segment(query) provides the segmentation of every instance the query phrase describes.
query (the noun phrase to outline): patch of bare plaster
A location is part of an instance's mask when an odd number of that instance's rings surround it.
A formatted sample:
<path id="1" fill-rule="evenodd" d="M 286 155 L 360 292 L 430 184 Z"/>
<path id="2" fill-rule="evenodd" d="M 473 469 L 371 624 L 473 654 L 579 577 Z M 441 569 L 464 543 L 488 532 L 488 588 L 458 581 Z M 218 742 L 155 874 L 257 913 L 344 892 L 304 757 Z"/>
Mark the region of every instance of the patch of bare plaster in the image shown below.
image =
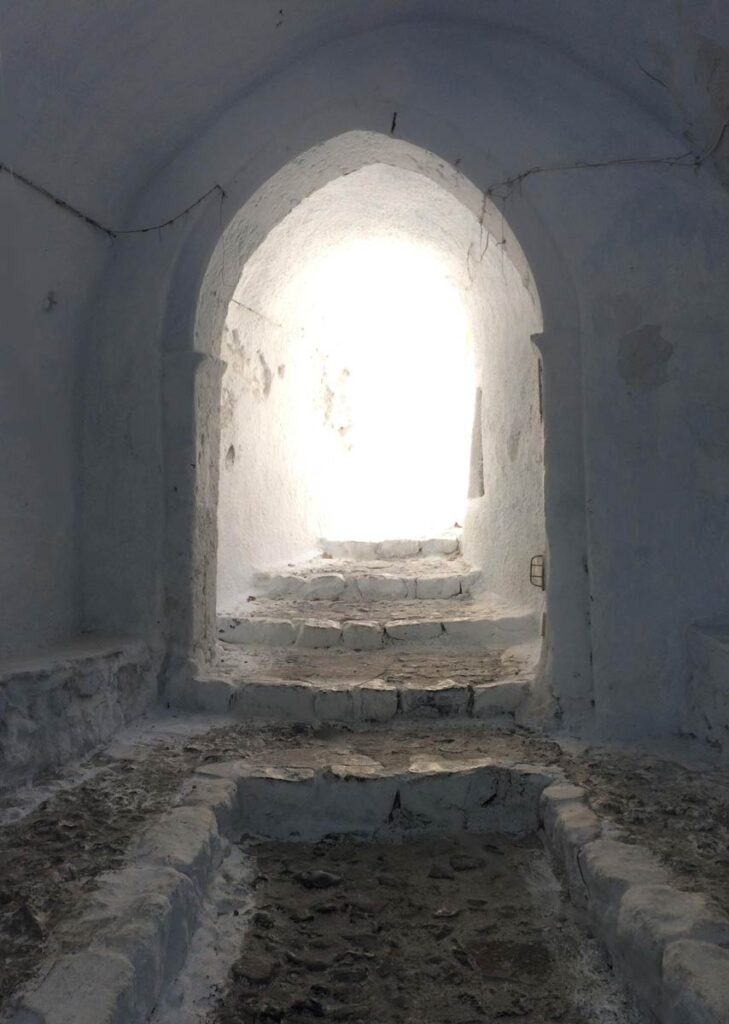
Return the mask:
<path id="1" fill-rule="evenodd" d="M 261 372 L 261 388 L 264 398 L 268 397 L 271 391 L 273 374 L 260 348 L 257 353 Z"/>
<path id="2" fill-rule="evenodd" d="M 233 329 L 227 333 L 228 342 L 226 350 L 227 354 L 228 370 L 224 379 L 221 416 L 221 425 L 226 426 L 232 421 L 236 402 L 235 390 L 231 382 L 237 379 L 243 382 L 244 389 L 258 399 L 266 399 L 270 395 L 273 379 L 273 372 L 269 366 L 262 351 L 258 349 L 255 356 L 247 349 L 237 329 Z M 230 382 L 227 386 L 226 380 Z"/>
<path id="3" fill-rule="evenodd" d="M 352 428 L 350 405 L 347 389 L 350 372 L 347 368 L 341 369 L 333 386 L 329 383 L 328 369 L 325 365 L 321 378 L 322 388 L 321 402 L 324 422 L 337 434 L 347 451 L 351 451 L 352 445 L 349 435 Z"/>
<path id="4" fill-rule="evenodd" d="M 674 350 L 673 344 L 661 335 L 661 326 L 646 324 L 635 330 L 628 332 L 620 338 L 618 346 L 618 368 L 620 375 L 630 388 L 639 391 L 649 391 L 657 388 L 669 381 L 668 366 Z"/>

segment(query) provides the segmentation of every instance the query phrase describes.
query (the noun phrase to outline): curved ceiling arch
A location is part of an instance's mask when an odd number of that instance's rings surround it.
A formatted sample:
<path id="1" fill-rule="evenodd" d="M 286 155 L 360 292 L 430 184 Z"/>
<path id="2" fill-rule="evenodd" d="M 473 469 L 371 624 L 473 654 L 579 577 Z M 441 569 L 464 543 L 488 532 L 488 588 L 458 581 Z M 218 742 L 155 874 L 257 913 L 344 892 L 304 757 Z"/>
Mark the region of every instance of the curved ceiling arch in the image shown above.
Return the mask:
<path id="1" fill-rule="evenodd" d="M 120 0 L 100 5 L 91 0 L 61 6 L 40 0 L 29 18 L 27 3 L 11 2 L 0 13 L 6 95 L 4 160 L 76 206 L 88 202 L 99 219 L 118 226 L 143 186 L 233 106 L 310 57 L 369 32 L 396 34 L 403 26 L 415 30 L 429 23 L 445 30 L 460 23 L 472 35 L 486 38 L 511 33 L 585 70 L 680 137 L 688 121 L 706 140 L 712 135 L 711 110 L 695 109 L 708 98 L 702 89 L 701 38 L 729 39 L 729 18 L 704 3 L 691 4 L 691 12 L 668 11 L 656 0 L 637 5 L 621 0 L 593 6 L 569 0 L 555 8 L 536 3 L 518 4 L 497 0 L 486 8 L 477 0 L 404 0 L 395 8 L 384 0 L 358 0 L 334 7 L 322 0 L 279 17 L 268 2 L 253 0 L 242 9 L 234 0 L 220 0 L 203 8 L 191 0 L 158 0 L 132 10 Z M 29 65 L 38 70 L 30 90 L 24 72 Z"/>
<path id="2" fill-rule="evenodd" d="M 419 174 L 437 184 L 469 210 L 482 224 L 485 235 L 499 242 L 530 293 L 535 307 L 540 310 L 540 299 L 527 259 L 516 237 L 501 213 L 470 180 L 435 154 L 413 144 L 375 132 L 353 131 L 335 137 L 304 152 L 288 163 L 264 183 L 237 212 L 221 235 L 206 269 L 196 310 L 195 329 L 195 349 L 217 356 L 223 325 L 229 305 L 235 294 L 243 267 L 266 238 L 296 206 L 333 181 L 375 164 L 382 164 Z"/>

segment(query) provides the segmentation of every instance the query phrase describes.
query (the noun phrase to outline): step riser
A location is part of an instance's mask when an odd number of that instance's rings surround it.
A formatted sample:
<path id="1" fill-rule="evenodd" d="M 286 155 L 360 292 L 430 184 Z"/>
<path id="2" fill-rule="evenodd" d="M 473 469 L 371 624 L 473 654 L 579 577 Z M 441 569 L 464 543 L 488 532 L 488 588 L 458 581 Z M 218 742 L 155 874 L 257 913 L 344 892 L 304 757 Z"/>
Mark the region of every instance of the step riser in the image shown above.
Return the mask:
<path id="1" fill-rule="evenodd" d="M 493 618 L 433 621 L 428 620 L 380 623 L 373 622 L 300 619 L 246 619 L 221 617 L 218 621 L 218 638 L 226 643 L 256 646 L 323 648 L 343 647 L 352 650 L 375 650 L 391 643 L 420 643 L 433 640 L 476 645 L 487 648 L 514 646 L 534 638 L 536 627 L 534 614 L 528 614 Z"/>
<path id="2" fill-rule="evenodd" d="M 413 599 L 428 600 L 445 599 L 463 594 L 470 594 L 480 578 L 480 571 L 474 570 L 465 574 L 445 574 L 441 576 L 424 578 L 380 574 L 362 575 L 352 578 L 342 574 L 332 574 L 306 578 L 296 574 L 274 573 L 261 573 L 256 577 L 254 585 L 258 595 L 269 598 L 293 598 L 301 600 L 346 600 L 350 601 L 369 600 L 383 601 Z"/>
<path id="3" fill-rule="evenodd" d="M 365 561 L 381 559 L 450 556 L 461 553 L 460 538 L 456 536 L 406 540 L 388 540 L 379 542 L 322 540 L 320 544 L 325 557 L 342 558 Z"/>
<path id="4" fill-rule="evenodd" d="M 237 720 L 309 725 L 332 724 L 382 723 L 405 719 L 440 719 L 512 720 L 529 696 L 531 684 L 529 679 L 516 679 L 473 685 L 445 679 L 438 684 L 398 686 L 379 679 L 342 688 L 312 682 L 288 681 L 237 682 L 210 677 L 195 680 L 185 702 L 191 709 L 233 715 Z"/>
<path id="5" fill-rule="evenodd" d="M 269 838 L 316 840 L 335 832 L 397 836 L 419 833 L 441 833 L 448 829 L 515 835 L 532 834 L 539 826 L 539 800 L 546 787 L 555 781 L 557 775 L 537 766 L 490 763 L 444 767 L 442 762 L 424 761 L 398 773 L 364 765 L 334 764 L 324 769 L 254 767 L 241 762 L 224 763 L 199 769 L 197 777 L 230 780 L 236 783 L 240 826 L 250 833 Z"/>

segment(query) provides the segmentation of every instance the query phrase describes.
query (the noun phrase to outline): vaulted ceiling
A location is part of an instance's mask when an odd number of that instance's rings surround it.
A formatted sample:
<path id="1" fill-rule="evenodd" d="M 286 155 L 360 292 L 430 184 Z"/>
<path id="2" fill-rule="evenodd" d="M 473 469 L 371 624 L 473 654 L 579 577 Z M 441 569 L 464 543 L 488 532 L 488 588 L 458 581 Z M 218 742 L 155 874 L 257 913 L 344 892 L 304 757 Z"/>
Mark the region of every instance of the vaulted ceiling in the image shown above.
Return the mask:
<path id="1" fill-rule="evenodd" d="M 69 201 L 119 222 L 140 190 L 178 152 L 214 122 L 229 105 L 324 45 L 394 23 L 473 21 L 482 31 L 527 34 L 536 46 L 555 49 L 635 101 L 678 136 L 689 133 L 691 145 L 703 151 L 715 142 L 729 108 L 729 7 L 720 0 L 604 0 L 598 4 L 574 0 L 378 0 L 176 0 L 5 0 L 0 10 L 4 100 L 1 160 Z"/>

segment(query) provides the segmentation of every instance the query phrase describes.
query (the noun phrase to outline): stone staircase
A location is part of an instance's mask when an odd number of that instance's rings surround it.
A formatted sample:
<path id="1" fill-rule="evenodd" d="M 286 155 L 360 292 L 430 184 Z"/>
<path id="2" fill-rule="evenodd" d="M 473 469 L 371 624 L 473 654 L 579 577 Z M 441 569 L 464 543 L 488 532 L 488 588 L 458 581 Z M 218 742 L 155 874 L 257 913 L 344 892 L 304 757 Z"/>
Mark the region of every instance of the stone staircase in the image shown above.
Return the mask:
<path id="1" fill-rule="evenodd" d="M 323 542 L 321 555 L 307 563 L 258 573 L 254 593 L 238 614 L 218 617 L 219 652 L 216 665 L 195 680 L 194 706 L 205 710 L 234 713 L 236 717 L 309 723 L 387 721 L 400 715 L 478 717 L 513 714 L 526 697 L 537 652 L 537 621 L 532 609 L 515 606 L 479 589 L 480 573 L 463 560 L 457 534 L 420 540 L 398 540 L 379 542 Z"/>
<path id="2" fill-rule="evenodd" d="M 224 643 L 305 648 L 343 647 L 355 651 L 379 650 L 387 644 L 421 643 L 431 641 L 473 643 L 483 647 L 510 646 L 526 641 L 534 631 L 533 611 L 512 606 L 496 595 L 478 593 L 480 574 L 462 559 L 457 536 L 423 540 L 399 540 L 368 544 L 363 542 L 324 542 L 323 556 L 302 565 L 259 573 L 254 581 L 256 591 L 240 614 L 219 617 L 218 636 Z"/>

